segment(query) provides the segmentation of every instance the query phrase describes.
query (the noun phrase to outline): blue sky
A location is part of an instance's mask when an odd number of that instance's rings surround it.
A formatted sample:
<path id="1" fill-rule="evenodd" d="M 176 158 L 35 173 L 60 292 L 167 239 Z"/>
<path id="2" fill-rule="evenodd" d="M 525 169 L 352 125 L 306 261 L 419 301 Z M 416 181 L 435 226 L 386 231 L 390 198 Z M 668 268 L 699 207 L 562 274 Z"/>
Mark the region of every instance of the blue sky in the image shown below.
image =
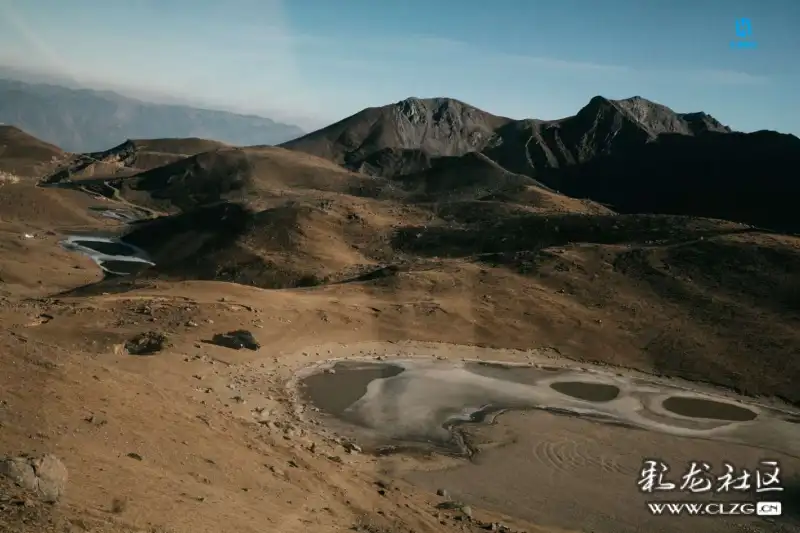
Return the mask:
<path id="1" fill-rule="evenodd" d="M 382 105 L 411 96 L 451 96 L 498 114 L 513 117 L 557 118 L 573 114 L 595 94 L 616 98 L 640 95 L 682 111 L 704 110 L 738 130 L 774 129 L 800 135 L 800 0 L 385 0 L 127 0 L 0 0 L 0 63 L 68 76 L 92 86 L 126 89 L 138 95 L 170 96 L 209 106 L 261 114 L 315 128 L 370 106 Z M 751 19 L 756 48 L 734 49 L 729 44 L 736 38 L 734 21 L 742 16 Z"/>

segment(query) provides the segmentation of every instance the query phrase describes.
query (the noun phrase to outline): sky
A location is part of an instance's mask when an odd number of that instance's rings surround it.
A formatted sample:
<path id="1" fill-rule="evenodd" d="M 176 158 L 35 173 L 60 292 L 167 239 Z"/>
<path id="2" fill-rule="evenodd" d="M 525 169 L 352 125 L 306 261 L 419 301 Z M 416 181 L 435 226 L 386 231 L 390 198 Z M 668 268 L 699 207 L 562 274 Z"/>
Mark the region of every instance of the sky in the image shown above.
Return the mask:
<path id="1" fill-rule="evenodd" d="M 367 107 L 384 105 L 410 97 L 453 97 L 500 116 L 553 119 L 572 115 L 596 95 L 619 99 L 637 95 L 666 105 L 679 112 L 705 111 L 738 131 L 769 129 L 800 135 L 800 0 L 225 0 L 0 0 L 0 64 L 37 71 L 153 100 L 175 99 L 196 105 L 259 114 L 314 130 Z M 732 46 L 739 18 L 749 18 L 752 30 L 747 48 Z"/>

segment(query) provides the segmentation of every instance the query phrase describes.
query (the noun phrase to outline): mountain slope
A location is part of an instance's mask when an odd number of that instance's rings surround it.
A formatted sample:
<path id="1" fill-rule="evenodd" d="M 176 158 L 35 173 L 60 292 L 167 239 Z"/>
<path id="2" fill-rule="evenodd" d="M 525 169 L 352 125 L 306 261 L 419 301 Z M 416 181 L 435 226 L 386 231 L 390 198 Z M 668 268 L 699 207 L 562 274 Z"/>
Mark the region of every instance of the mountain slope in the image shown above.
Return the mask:
<path id="1" fill-rule="evenodd" d="M 275 147 L 250 147 L 246 148 L 224 148 L 202 153 L 132 176 L 109 181 L 124 198 L 165 211 L 185 211 L 211 204 L 231 201 L 260 203 L 289 194 L 293 191 L 318 191 L 356 195 L 370 192 L 374 195 L 382 183 L 362 175 L 351 173 L 325 160 Z"/>
<path id="2" fill-rule="evenodd" d="M 642 144 L 663 133 L 680 133 L 686 135 L 697 135 L 711 131 L 726 132 L 730 130 L 711 117 L 702 113 L 679 114 L 666 107 L 637 96 L 624 100 L 610 100 L 599 96 L 594 98 L 573 117 L 547 121 L 535 119 L 517 120 L 496 116 L 457 100 L 445 98 L 411 98 L 383 107 L 369 108 L 328 127 L 283 144 L 286 148 L 302 151 L 328 159 L 352 169 L 375 175 L 398 176 L 428 168 L 433 157 L 458 156 L 475 151 L 482 152 L 512 172 L 534 176 L 538 168 L 551 168 L 577 163 L 622 147 Z"/>
<path id="3" fill-rule="evenodd" d="M 727 133 L 731 130 L 704 113 L 679 114 L 664 106 L 637 96 L 622 100 L 612 100 L 597 96 L 573 116 L 551 121 L 533 120 L 514 121 L 497 131 L 498 141 L 483 150 L 486 155 L 511 171 L 535 177 L 543 170 L 565 167 L 590 160 L 597 156 L 641 146 L 664 134 L 678 134 L 688 136 L 701 135 L 711 132 Z"/>
<path id="4" fill-rule="evenodd" d="M 47 174 L 40 177 L 40 184 L 51 185 L 68 182 L 75 179 L 120 177 L 132 175 L 180 161 L 200 153 L 228 147 L 225 143 L 197 138 L 171 138 L 169 139 L 148 139 L 128 140 L 107 150 L 96 152 L 73 154 L 67 157 Z"/>
<path id="5" fill-rule="evenodd" d="M 800 192 L 800 182 L 796 177 L 800 162 L 800 139 L 791 135 L 763 131 L 754 133 L 711 133 L 698 137 L 673 134 L 664 135 L 644 146 L 596 158 L 582 164 L 539 175 L 542 181 L 570 196 L 584 197 L 613 206 L 616 211 L 632 213 L 666 213 L 713 217 L 791 231 L 800 231 L 800 213 L 796 205 Z"/>
<path id="6" fill-rule="evenodd" d="M 277 144 L 301 135 L 303 131 L 296 126 L 280 123 L 267 118 L 175 105 L 154 104 L 128 98 L 112 92 L 83 89 L 71 89 L 55 85 L 31 84 L 0 78 L 0 122 L 17 126 L 39 138 L 55 144 L 68 151 L 77 152 L 101 151 L 114 144 L 118 144 L 128 139 L 174 137 L 180 138 L 195 137 L 210 139 L 236 145 Z"/>
<path id="7" fill-rule="evenodd" d="M 433 98 L 427 99 L 410 98 L 387 106 L 366 109 L 330 126 L 283 144 L 285 148 L 301 151 L 325 158 L 352 169 L 378 175 L 388 176 L 404 174 L 411 170 L 421 170 L 427 167 L 430 157 L 455 156 L 482 149 L 492 138 L 496 129 L 510 122 L 510 119 L 493 115 L 457 100 L 446 98 Z M 405 165 L 409 161 L 418 163 Z"/>
<path id="8" fill-rule="evenodd" d="M 286 148 L 315 154 L 362 173 L 387 177 L 406 184 L 417 182 L 417 195 L 429 192 L 452 199 L 479 200 L 478 190 L 487 198 L 509 198 L 526 190 L 521 176 L 534 180 L 535 185 L 603 204 L 614 210 L 630 213 L 658 213 L 710 217 L 800 232 L 800 217 L 792 203 L 800 188 L 793 174 L 800 162 L 800 139 L 772 132 L 737 133 L 706 113 L 678 113 L 665 106 L 637 96 L 618 101 L 596 96 L 573 116 L 557 120 L 514 120 L 495 116 L 458 101 L 444 98 L 406 100 L 379 108 L 371 108 L 324 129 L 284 144 Z M 473 191 L 464 198 L 466 188 Z"/>
<path id="9" fill-rule="evenodd" d="M 31 135 L 13 126 L 0 125 L 0 171 L 19 176 L 32 176 L 36 174 L 36 170 L 43 165 L 52 163 L 62 158 L 66 154 L 58 147 L 42 141 Z"/>

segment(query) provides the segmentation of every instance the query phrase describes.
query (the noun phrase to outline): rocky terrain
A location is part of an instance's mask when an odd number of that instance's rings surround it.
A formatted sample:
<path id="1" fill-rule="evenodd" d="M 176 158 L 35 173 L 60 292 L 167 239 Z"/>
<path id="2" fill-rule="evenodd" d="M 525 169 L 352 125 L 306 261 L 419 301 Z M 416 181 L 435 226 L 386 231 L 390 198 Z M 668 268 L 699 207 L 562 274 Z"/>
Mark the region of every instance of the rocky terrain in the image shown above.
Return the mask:
<path id="1" fill-rule="evenodd" d="M 800 140 L 772 132 L 737 134 L 703 113 L 680 114 L 640 98 L 617 101 L 597 97 L 574 116 L 557 121 L 511 121 L 449 99 L 417 100 L 368 110 L 286 145 L 237 147 L 199 139 L 132 140 L 102 153 L 69 154 L 14 129 L 0 130 L 0 164 L 19 179 L 0 182 L 0 456 L 7 455 L 0 487 L 0 530 L 18 532 L 62 531 L 133 532 L 301 531 L 424 532 L 455 531 L 565 531 L 559 513 L 507 513 L 467 490 L 455 495 L 415 483 L 410 471 L 433 472 L 453 461 L 436 455 L 376 457 L 305 418 L 291 383 L 295 372 L 315 362 L 353 355 L 386 359 L 407 351 L 456 360 L 466 356 L 524 362 L 534 354 L 572 365 L 590 365 L 698 382 L 790 409 L 800 407 L 800 239 L 794 236 L 800 217 L 789 203 L 797 187 L 790 176 Z M 107 275 L 89 257 L 58 245 L 66 235 L 111 235 L 146 252 L 154 264 L 129 276 Z M 33 463 L 52 453 L 69 475 L 41 484 Z M 608 516 L 624 531 L 632 531 L 621 502 Z M 746 531 L 783 532 L 784 523 L 757 523 Z M 41 490 L 57 482 L 61 488 L 55 505 Z M 138 221 L 127 225 L 102 213 L 129 213 Z M 558 431 L 601 435 L 600 430 L 565 427 Z M 547 434 L 547 420 L 539 415 L 535 434 Z M 239 342 L 238 330 L 247 330 L 255 341 Z"/>
<path id="2" fill-rule="evenodd" d="M 588 198 L 627 213 L 665 213 L 712 217 L 797 231 L 790 220 L 792 209 L 788 204 L 799 191 L 792 169 L 800 165 L 800 141 L 796 137 L 767 131 L 745 134 L 734 132 L 706 113 L 677 113 L 667 107 L 639 97 L 613 101 L 597 95 L 575 115 L 557 120 L 513 120 L 492 115 L 453 99 L 408 99 L 388 106 L 368 109 L 323 129 L 286 143 L 281 146 L 323 157 L 357 171 L 389 178 L 407 177 L 436 167 L 439 173 L 462 174 L 461 166 L 473 166 L 456 156 L 481 154 L 508 172 L 537 180 L 539 184 L 577 198 Z"/>
<path id="3" fill-rule="evenodd" d="M 673 133 L 694 136 L 712 132 L 731 132 L 728 128 L 704 113 L 677 113 L 665 106 L 637 97 L 621 100 L 610 100 L 597 95 L 574 116 L 556 120 L 523 119 L 517 120 L 496 116 L 459 101 L 447 98 L 418 99 L 410 98 L 397 103 L 377 108 L 369 108 L 330 126 L 283 144 L 287 148 L 313 154 L 363 172 L 389 177 L 401 175 L 427 168 L 432 159 L 445 156 L 459 156 L 472 152 L 481 152 L 511 172 L 534 176 L 540 170 L 563 167 L 590 160 L 600 155 L 640 146 L 664 133 Z"/>

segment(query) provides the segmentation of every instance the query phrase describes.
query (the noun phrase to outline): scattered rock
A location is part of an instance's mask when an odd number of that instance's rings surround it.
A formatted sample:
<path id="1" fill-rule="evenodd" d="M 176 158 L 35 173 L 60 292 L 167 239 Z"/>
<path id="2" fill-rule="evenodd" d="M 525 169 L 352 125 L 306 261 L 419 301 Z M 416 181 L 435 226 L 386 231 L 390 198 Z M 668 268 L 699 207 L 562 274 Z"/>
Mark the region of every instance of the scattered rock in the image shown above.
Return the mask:
<path id="1" fill-rule="evenodd" d="M 85 418 L 86 421 L 93 425 L 98 426 L 102 426 L 107 424 L 107 419 L 102 415 L 92 414 Z"/>
<path id="2" fill-rule="evenodd" d="M 68 479 L 67 469 L 60 459 L 50 453 L 37 458 L 17 457 L 0 460 L 0 474 L 8 478 L 21 487 L 33 491 L 40 496 L 43 501 L 50 503 L 56 503 L 65 491 Z"/>
<path id="3" fill-rule="evenodd" d="M 450 499 L 450 495 L 448 491 L 445 489 L 438 489 L 436 493 L 439 496 L 449 500 Z"/>
<path id="4" fill-rule="evenodd" d="M 238 350 L 244 348 L 252 350 L 258 350 L 260 345 L 249 330 L 236 330 L 223 334 L 215 334 L 211 342 L 217 345 Z"/>
<path id="5" fill-rule="evenodd" d="M 464 506 L 462 503 L 454 501 L 446 501 L 440 503 L 436 505 L 436 508 L 442 510 L 452 510 L 459 509 Z"/>
<path id="6" fill-rule="evenodd" d="M 127 503 L 128 503 L 126 499 L 118 498 L 113 498 L 111 505 L 111 512 L 115 514 L 119 514 L 123 512 L 127 507 Z"/>
<path id="7" fill-rule="evenodd" d="M 353 454 L 362 453 L 362 448 L 356 444 L 352 442 L 348 441 L 343 441 L 342 446 L 347 453 Z"/>
<path id="8" fill-rule="evenodd" d="M 513 531 L 503 524 L 496 522 L 490 523 L 484 523 L 481 527 L 485 530 L 497 532 L 502 533 L 510 533 Z"/>
<path id="9" fill-rule="evenodd" d="M 125 455 L 128 457 L 142 462 L 143 458 L 140 454 L 133 452 L 131 452 Z"/>
<path id="10" fill-rule="evenodd" d="M 163 333 L 154 331 L 148 331 L 137 335 L 125 343 L 125 349 L 129 354 L 136 355 L 151 355 L 160 351 L 167 347 L 169 343 L 167 335 Z"/>

